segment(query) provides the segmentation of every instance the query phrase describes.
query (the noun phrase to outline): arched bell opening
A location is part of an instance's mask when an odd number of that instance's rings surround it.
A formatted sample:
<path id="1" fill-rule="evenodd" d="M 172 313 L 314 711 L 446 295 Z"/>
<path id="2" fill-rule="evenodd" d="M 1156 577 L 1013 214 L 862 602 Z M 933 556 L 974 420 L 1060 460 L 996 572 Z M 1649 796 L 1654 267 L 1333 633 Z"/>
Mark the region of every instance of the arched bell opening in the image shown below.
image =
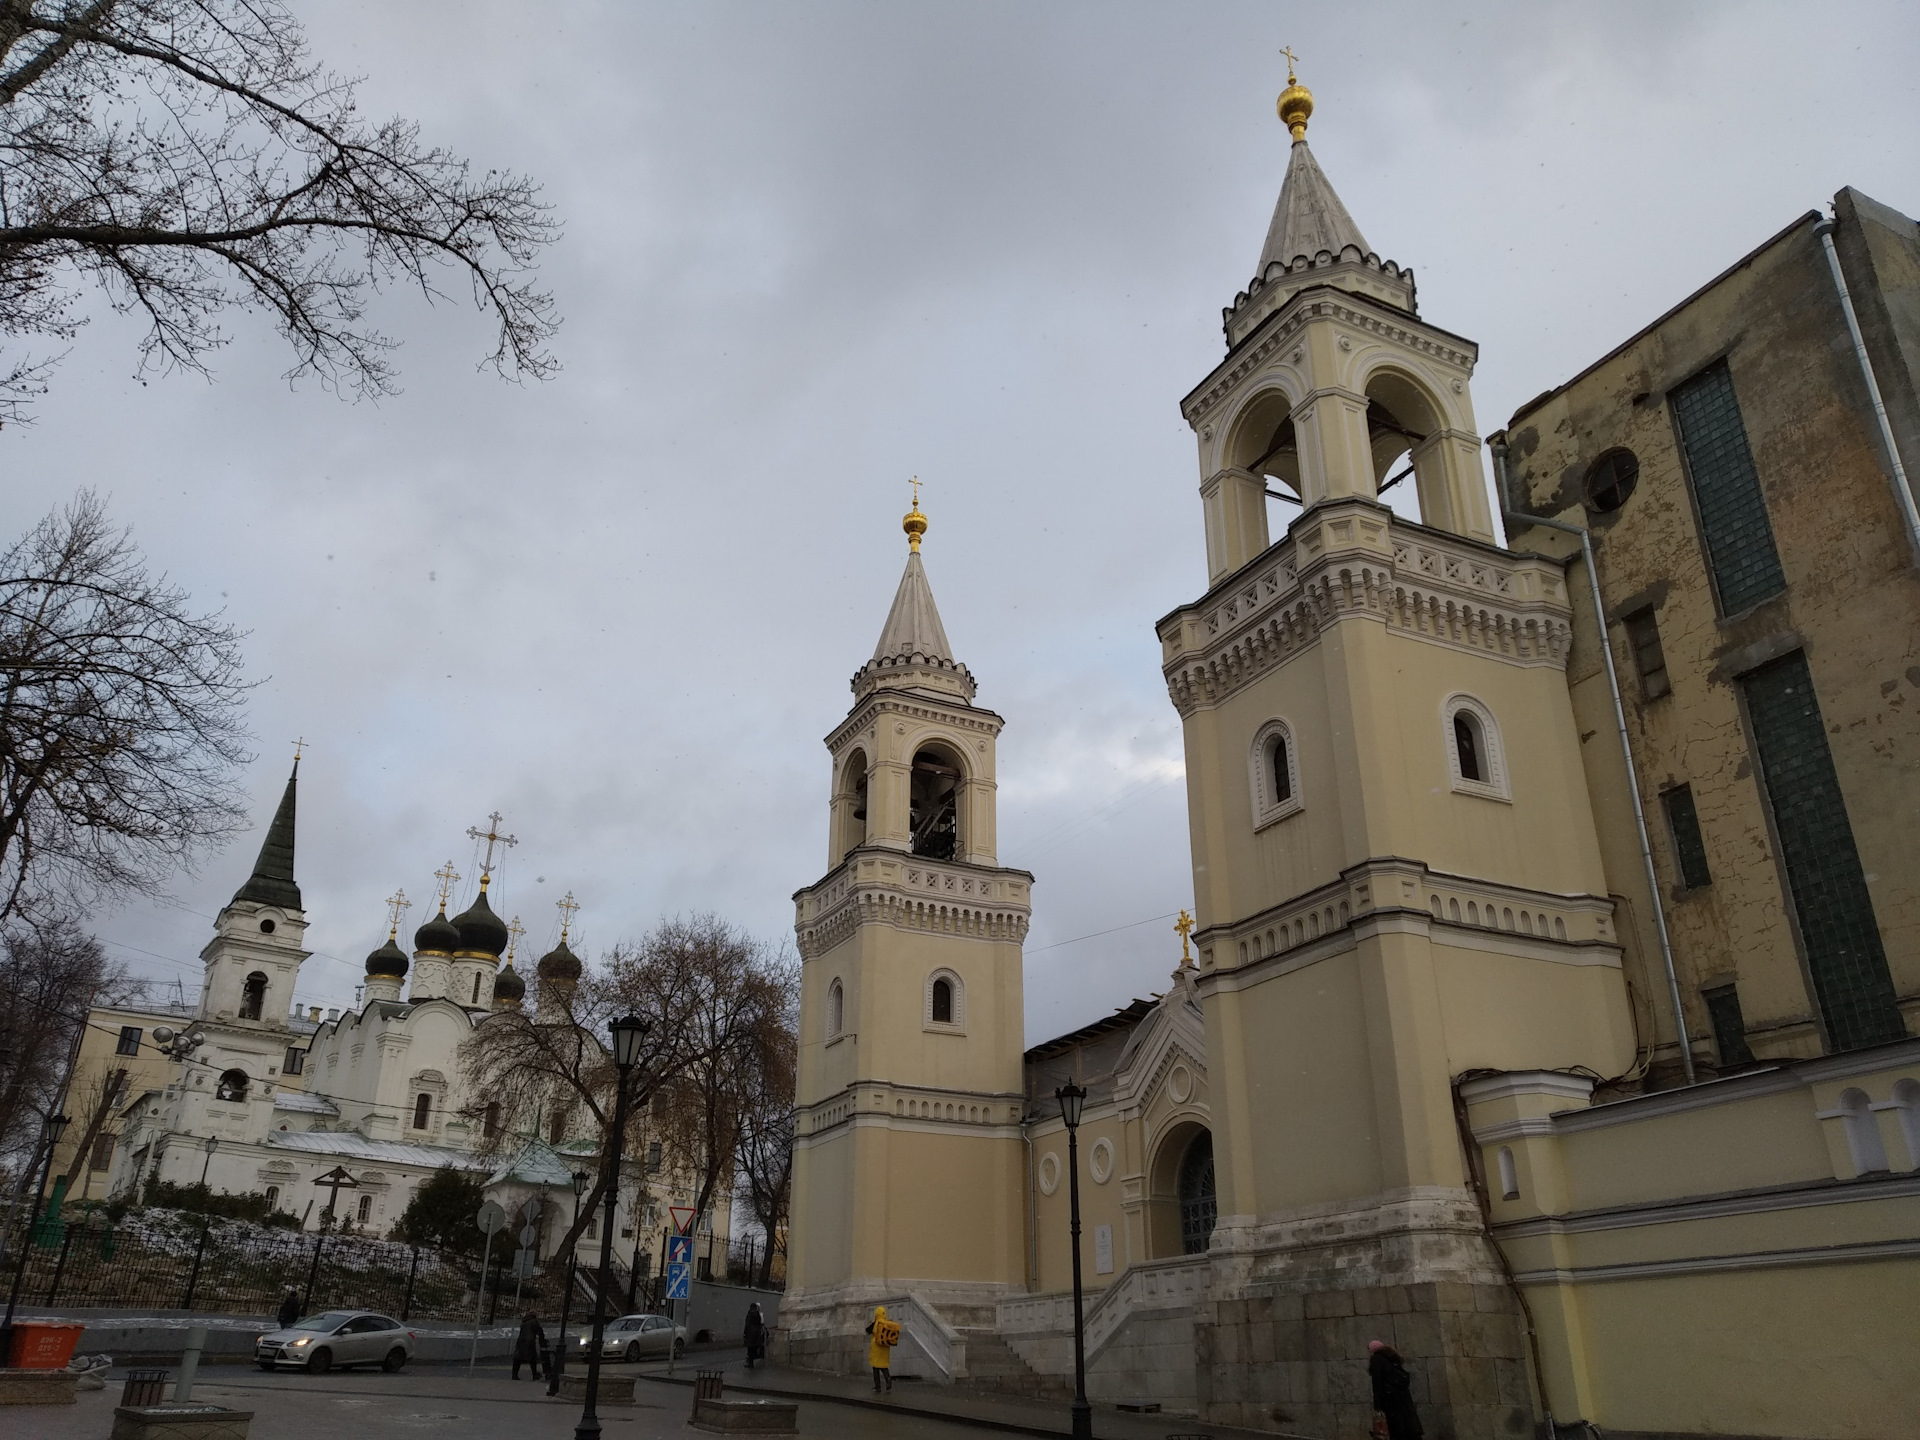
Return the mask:
<path id="1" fill-rule="evenodd" d="M 1294 518 L 1300 513 L 1303 502 L 1301 483 L 1299 443 L 1290 400 L 1280 391 L 1269 391 L 1255 398 L 1239 415 L 1224 455 L 1228 466 L 1248 472 L 1259 479 L 1264 489 L 1268 536 L 1283 535 Z"/>
<path id="2" fill-rule="evenodd" d="M 911 854 L 937 860 L 952 860 L 962 853 L 961 817 L 965 775 L 960 756 L 944 745 L 928 744 L 915 751 L 911 767 L 909 828 Z"/>
<path id="3" fill-rule="evenodd" d="M 1172 1126 L 1159 1143 L 1149 1170 L 1150 1187 L 1147 1208 L 1147 1243 L 1151 1259 L 1203 1253 L 1208 1247 L 1218 1213 L 1212 1137 L 1206 1126 L 1189 1120 Z"/>
<path id="4" fill-rule="evenodd" d="M 1366 382 L 1368 436 L 1376 496 L 1399 513 L 1423 523 L 1445 525 L 1448 508 L 1445 496 L 1445 478 L 1436 441 L 1446 426 L 1440 407 L 1420 385 L 1404 374 L 1390 369 L 1378 371 Z"/>
<path id="5" fill-rule="evenodd" d="M 836 864 L 850 851 L 866 842 L 868 827 L 869 770 L 866 753 L 856 748 L 848 758 L 842 769 L 839 792 L 835 798 L 835 816 L 838 832 L 834 858 Z"/>

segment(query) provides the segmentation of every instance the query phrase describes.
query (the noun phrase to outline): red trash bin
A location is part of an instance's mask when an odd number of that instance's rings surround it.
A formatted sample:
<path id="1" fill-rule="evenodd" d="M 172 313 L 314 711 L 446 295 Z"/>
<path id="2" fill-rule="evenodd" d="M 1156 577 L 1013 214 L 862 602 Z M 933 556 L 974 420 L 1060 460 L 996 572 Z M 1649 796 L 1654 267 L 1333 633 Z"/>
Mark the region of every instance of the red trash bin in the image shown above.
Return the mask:
<path id="1" fill-rule="evenodd" d="M 85 1325 L 25 1320 L 16 1320 L 13 1329 L 11 1352 L 7 1360 L 12 1368 L 37 1369 L 62 1369 L 67 1366 L 85 1329 Z"/>

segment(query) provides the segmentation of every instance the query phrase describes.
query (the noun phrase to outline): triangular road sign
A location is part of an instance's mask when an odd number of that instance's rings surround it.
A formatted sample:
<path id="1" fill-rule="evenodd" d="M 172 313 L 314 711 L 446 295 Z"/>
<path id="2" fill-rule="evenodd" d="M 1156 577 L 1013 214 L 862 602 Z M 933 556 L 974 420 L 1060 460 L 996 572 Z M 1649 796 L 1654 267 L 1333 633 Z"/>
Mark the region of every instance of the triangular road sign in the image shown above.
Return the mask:
<path id="1" fill-rule="evenodd" d="M 693 1207 L 670 1206 L 669 1211 L 675 1231 L 683 1236 L 690 1233 L 697 1213 Z"/>

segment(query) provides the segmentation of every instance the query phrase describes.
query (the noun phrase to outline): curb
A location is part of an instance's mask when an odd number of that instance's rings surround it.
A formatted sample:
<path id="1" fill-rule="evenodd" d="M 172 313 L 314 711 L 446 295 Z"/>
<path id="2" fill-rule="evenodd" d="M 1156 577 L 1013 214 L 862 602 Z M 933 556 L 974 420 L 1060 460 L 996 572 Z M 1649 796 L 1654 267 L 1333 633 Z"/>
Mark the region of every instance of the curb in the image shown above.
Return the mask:
<path id="1" fill-rule="evenodd" d="M 729 1384 L 728 1388 L 756 1395 L 840 1405 L 943 1421 L 997 1432 L 1040 1437 L 1044 1440 L 1071 1440 L 1071 1429 L 1052 1429 L 967 1414 L 871 1400 L 856 1396 L 842 1396 L 782 1388 Z M 694 1383 L 692 1379 L 660 1374 L 643 1374 L 635 1378 L 658 1383 L 689 1387 Z"/>

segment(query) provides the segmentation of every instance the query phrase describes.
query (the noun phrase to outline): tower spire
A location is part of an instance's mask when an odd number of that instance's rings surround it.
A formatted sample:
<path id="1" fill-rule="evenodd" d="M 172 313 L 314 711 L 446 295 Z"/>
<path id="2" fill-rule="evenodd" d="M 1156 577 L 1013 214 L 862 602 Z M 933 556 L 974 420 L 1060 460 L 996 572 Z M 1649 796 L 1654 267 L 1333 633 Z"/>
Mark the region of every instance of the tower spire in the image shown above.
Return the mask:
<path id="1" fill-rule="evenodd" d="M 250 876 L 234 895 L 233 902 L 248 901 L 298 911 L 304 909 L 294 873 L 298 756 L 292 770 Z"/>
<path id="2" fill-rule="evenodd" d="M 1277 113 L 1293 137 L 1289 163 L 1270 227 L 1255 274 L 1263 277 L 1271 263 L 1289 266 L 1302 257 L 1310 259 L 1324 251 L 1338 259 L 1347 245 L 1355 246 L 1363 256 L 1371 249 L 1315 159 L 1305 139 L 1309 119 L 1315 108 L 1312 93 L 1296 79 L 1293 56 L 1287 51 L 1290 82 L 1277 99 Z"/>

